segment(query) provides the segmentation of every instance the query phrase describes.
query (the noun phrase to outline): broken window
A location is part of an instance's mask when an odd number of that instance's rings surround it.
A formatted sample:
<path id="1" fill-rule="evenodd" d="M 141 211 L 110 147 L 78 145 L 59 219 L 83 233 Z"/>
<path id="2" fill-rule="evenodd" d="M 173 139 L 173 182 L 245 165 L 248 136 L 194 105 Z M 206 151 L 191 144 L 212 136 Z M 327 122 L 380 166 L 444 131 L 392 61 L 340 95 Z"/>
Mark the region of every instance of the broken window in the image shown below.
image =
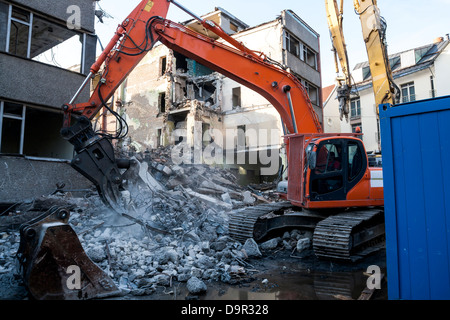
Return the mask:
<path id="1" fill-rule="evenodd" d="M 232 105 L 233 109 L 240 107 L 241 107 L 241 87 L 236 87 L 232 89 Z"/>
<path id="2" fill-rule="evenodd" d="M 241 148 L 245 148 L 246 146 L 246 127 L 245 125 L 241 125 L 237 127 L 237 145 L 238 149 Z"/>
<path id="3" fill-rule="evenodd" d="M 157 148 L 161 146 L 162 146 L 162 129 L 157 129 L 156 145 Z"/>
<path id="4" fill-rule="evenodd" d="M 161 76 L 165 75 L 167 67 L 167 57 L 165 56 L 160 58 L 160 76 Z"/>
<path id="5" fill-rule="evenodd" d="M 285 49 L 292 54 L 299 58 L 300 58 L 300 41 L 298 40 L 292 35 L 289 32 L 285 31 Z"/>
<path id="6" fill-rule="evenodd" d="M 193 87 L 195 95 L 195 99 L 197 99 L 200 101 L 204 101 L 206 106 L 210 106 L 215 104 L 215 98 L 216 88 L 214 84 L 214 81 L 201 81 L 203 82 L 194 83 Z"/>
<path id="7" fill-rule="evenodd" d="M 174 52 L 173 54 L 175 59 L 176 71 L 178 73 L 184 73 L 186 72 L 188 68 L 187 59 L 184 55 L 180 54 L 181 53 Z"/>
<path id="8" fill-rule="evenodd" d="M 318 88 L 306 81 L 305 82 L 305 88 L 311 101 L 311 103 L 318 105 Z"/>
<path id="9" fill-rule="evenodd" d="M 6 46 L 6 51 L 14 55 L 48 64 L 78 72 L 84 72 L 79 68 L 82 63 L 82 49 L 86 42 L 86 38 L 84 34 L 68 29 L 66 26 L 53 23 L 30 12 L 14 6 L 10 4 L 9 11 L 8 28 Z"/>
<path id="10" fill-rule="evenodd" d="M 211 128 L 210 124 L 206 123 L 202 123 L 202 134 L 203 140 L 202 138 L 203 146 L 203 147 L 207 147 L 209 145 L 214 142 L 214 141 L 211 135 Z"/>
<path id="11" fill-rule="evenodd" d="M 47 111 L 32 107 L 27 107 L 21 104 L 4 101 L 0 101 L 0 153 L 23 154 L 29 156 L 46 157 L 67 159 L 72 157 L 73 153 L 73 146 L 60 137 L 60 131 L 62 119 L 62 115 L 57 111 Z"/>
<path id="12" fill-rule="evenodd" d="M 6 153 L 23 154 L 23 135 L 24 127 L 25 109 L 24 105 L 7 102 L 0 101 L 0 153 Z"/>
<path id="13" fill-rule="evenodd" d="M 166 96 L 165 92 L 160 92 L 162 93 L 159 93 L 158 101 L 158 105 L 159 113 L 165 113 L 166 111 Z"/>
<path id="14" fill-rule="evenodd" d="M 10 16 L 9 23 L 9 38 L 7 42 L 7 52 L 21 57 L 28 58 L 30 57 L 31 28 L 33 17 L 32 13 L 26 11 L 16 7 L 10 5 L 9 16 Z"/>
<path id="15" fill-rule="evenodd" d="M 292 54 L 306 63 L 313 68 L 317 70 L 317 54 L 310 48 L 287 31 L 285 31 L 284 44 L 285 49 Z"/>
<path id="16" fill-rule="evenodd" d="M 314 51 L 313 51 L 308 47 L 304 44 L 302 44 L 303 49 L 302 60 L 310 66 L 315 69 L 316 69 L 317 65 L 316 55 Z"/>

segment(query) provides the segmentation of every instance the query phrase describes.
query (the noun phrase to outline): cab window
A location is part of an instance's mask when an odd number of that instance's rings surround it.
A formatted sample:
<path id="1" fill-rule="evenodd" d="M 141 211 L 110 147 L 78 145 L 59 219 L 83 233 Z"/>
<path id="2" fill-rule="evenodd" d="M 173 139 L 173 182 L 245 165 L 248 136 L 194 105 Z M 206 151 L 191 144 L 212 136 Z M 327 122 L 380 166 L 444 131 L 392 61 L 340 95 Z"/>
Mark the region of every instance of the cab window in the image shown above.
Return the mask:
<path id="1" fill-rule="evenodd" d="M 363 160 L 361 148 L 359 148 L 357 143 L 353 142 L 351 142 L 347 144 L 348 150 L 349 159 L 348 168 L 349 166 L 348 175 L 348 181 L 351 181 L 357 177 L 361 171 L 363 167 Z"/>

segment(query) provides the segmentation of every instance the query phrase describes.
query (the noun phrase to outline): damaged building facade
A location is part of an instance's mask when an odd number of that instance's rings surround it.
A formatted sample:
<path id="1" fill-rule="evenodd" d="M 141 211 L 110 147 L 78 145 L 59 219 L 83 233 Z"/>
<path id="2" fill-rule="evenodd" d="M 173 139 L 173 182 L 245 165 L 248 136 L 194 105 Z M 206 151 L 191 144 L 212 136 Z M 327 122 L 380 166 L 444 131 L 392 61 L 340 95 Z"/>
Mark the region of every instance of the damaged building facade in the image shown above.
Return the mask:
<path id="1" fill-rule="evenodd" d="M 252 90 L 162 45 L 157 45 L 140 63 L 117 91 L 112 102 L 128 123 L 129 129 L 128 141 L 124 141 L 125 147 L 140 152 L 163 146 L 184 144 L 195 151 L 190 161 L 219 165 L 232 170 L 240 179 L 241 183 L 258 183 L 274 180 L 285 166 L 282 123 L 279 114 L 267 100 Z M 270 58 L 283 65 L 301 80 L 307 90 L 314 108 L 322 120 L 322 113 L 319 35 L 291 10 L 285 10 L 275 19 L 252 28 L 222 8 L 216 8 L 201 18 L 214 21 L 235 38 L 253 50 L 263 52 Z M 205 31 L 198 21 L 193 20 L 182 23 L 187 27 L 211 37 L 216 36 Z M 111 116 L 106 119 L 109 129 L 114 131 L 114 118 Z M 195 150 L 201 150 L 199 155 Z"/>
<path id="2" fill-rule="evenodd" d="M 16 0 L 12 1 L 0 0 L 0 156 L 1 160 L 0 173 L 2 180 L 0 192 L 3 200 L 14 200 L 17 196 L 21 199 L 34 196 L 38 192 L 47 193 L 58 182 L 69 185 L 67 178 L 72 169 L 60 159 L 71 159 L 73 155 L 73 146 L 62 138 L 59 133 L 63 122 L 62 105 L 70 100 L 89 72 L 89 68 L 95 60 L 97 39 L 95 35 L 95 1 L 90 0 L 50 1 L 44 0 L 36 1 Z M 89 90 L 84 90 L 76 102 L 89 101 Z M 68 167 L 61 170 L 54 170 L 60 166 Z M 51 167 L 43 162 L 53 163 Z M 53 176 L 61 172 L 61 177 Z"/>

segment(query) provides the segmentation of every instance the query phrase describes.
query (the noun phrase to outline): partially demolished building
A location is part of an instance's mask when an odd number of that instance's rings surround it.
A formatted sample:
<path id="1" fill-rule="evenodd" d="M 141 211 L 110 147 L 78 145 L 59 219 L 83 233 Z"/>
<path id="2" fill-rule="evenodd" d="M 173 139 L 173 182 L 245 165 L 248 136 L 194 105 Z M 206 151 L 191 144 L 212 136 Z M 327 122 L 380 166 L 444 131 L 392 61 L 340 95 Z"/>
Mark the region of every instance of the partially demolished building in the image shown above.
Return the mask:
<path id="1" fill-rule="evenodd" d="M 124 146 L 140 153 L 162 146 L 184 143 L 195 151 L 189 160 L 221 165 L 230 169 L 239 176 L 242 183 L 259 183 L 277 176 L 282 168 L 284 162 L 282 137 L 283 133 L 281 121 L 277 112 L 265 98 L 234 81 L 162 45 L 157 45 L 141 62 L 117 91 L 112 103 L 126 119 L 129 127 L 129 137 Z M 249 26 L 222 8 L 216 8 L 212 12 L 201 17 L 204 19 L 213 20 L 227 32 L 253 50 L 263 52 L 270 58 L 285 66 L 300 79 L 305 86 L 315 109 L 322 120 L 322 112 L 319 35 L 291 10 L 284 10 L 276 19 L 254 27 Z M 207 33 L 197 21 L 193 20 L 184 23 L 187 27 L 211 37 L 211 32 Z M 103 119 L 104 128 L 114 129 L 116 122 L 112 116 Z"/>

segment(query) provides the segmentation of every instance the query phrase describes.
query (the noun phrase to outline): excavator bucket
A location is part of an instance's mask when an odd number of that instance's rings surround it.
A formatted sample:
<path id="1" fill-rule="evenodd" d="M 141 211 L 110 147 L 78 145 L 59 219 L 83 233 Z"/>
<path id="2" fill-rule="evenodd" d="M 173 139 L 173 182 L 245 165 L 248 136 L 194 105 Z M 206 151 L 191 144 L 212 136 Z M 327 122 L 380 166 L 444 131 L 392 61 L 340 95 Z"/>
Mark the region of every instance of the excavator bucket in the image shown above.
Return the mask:
<path id="1" fill-rule="evenodd" d="M 20 244 L 17 256 L 20 266 L 24 282 L 32 298 L 38 300 L 80 300 L 102 298 L 118 295 L 120 291 L 110 277 L 99 268 L 86 254 L 75 232 L 68 223 L 70 212 L 67 208 L 53 207 L 30 222 L 21 226 L 20 231 Z"/>

